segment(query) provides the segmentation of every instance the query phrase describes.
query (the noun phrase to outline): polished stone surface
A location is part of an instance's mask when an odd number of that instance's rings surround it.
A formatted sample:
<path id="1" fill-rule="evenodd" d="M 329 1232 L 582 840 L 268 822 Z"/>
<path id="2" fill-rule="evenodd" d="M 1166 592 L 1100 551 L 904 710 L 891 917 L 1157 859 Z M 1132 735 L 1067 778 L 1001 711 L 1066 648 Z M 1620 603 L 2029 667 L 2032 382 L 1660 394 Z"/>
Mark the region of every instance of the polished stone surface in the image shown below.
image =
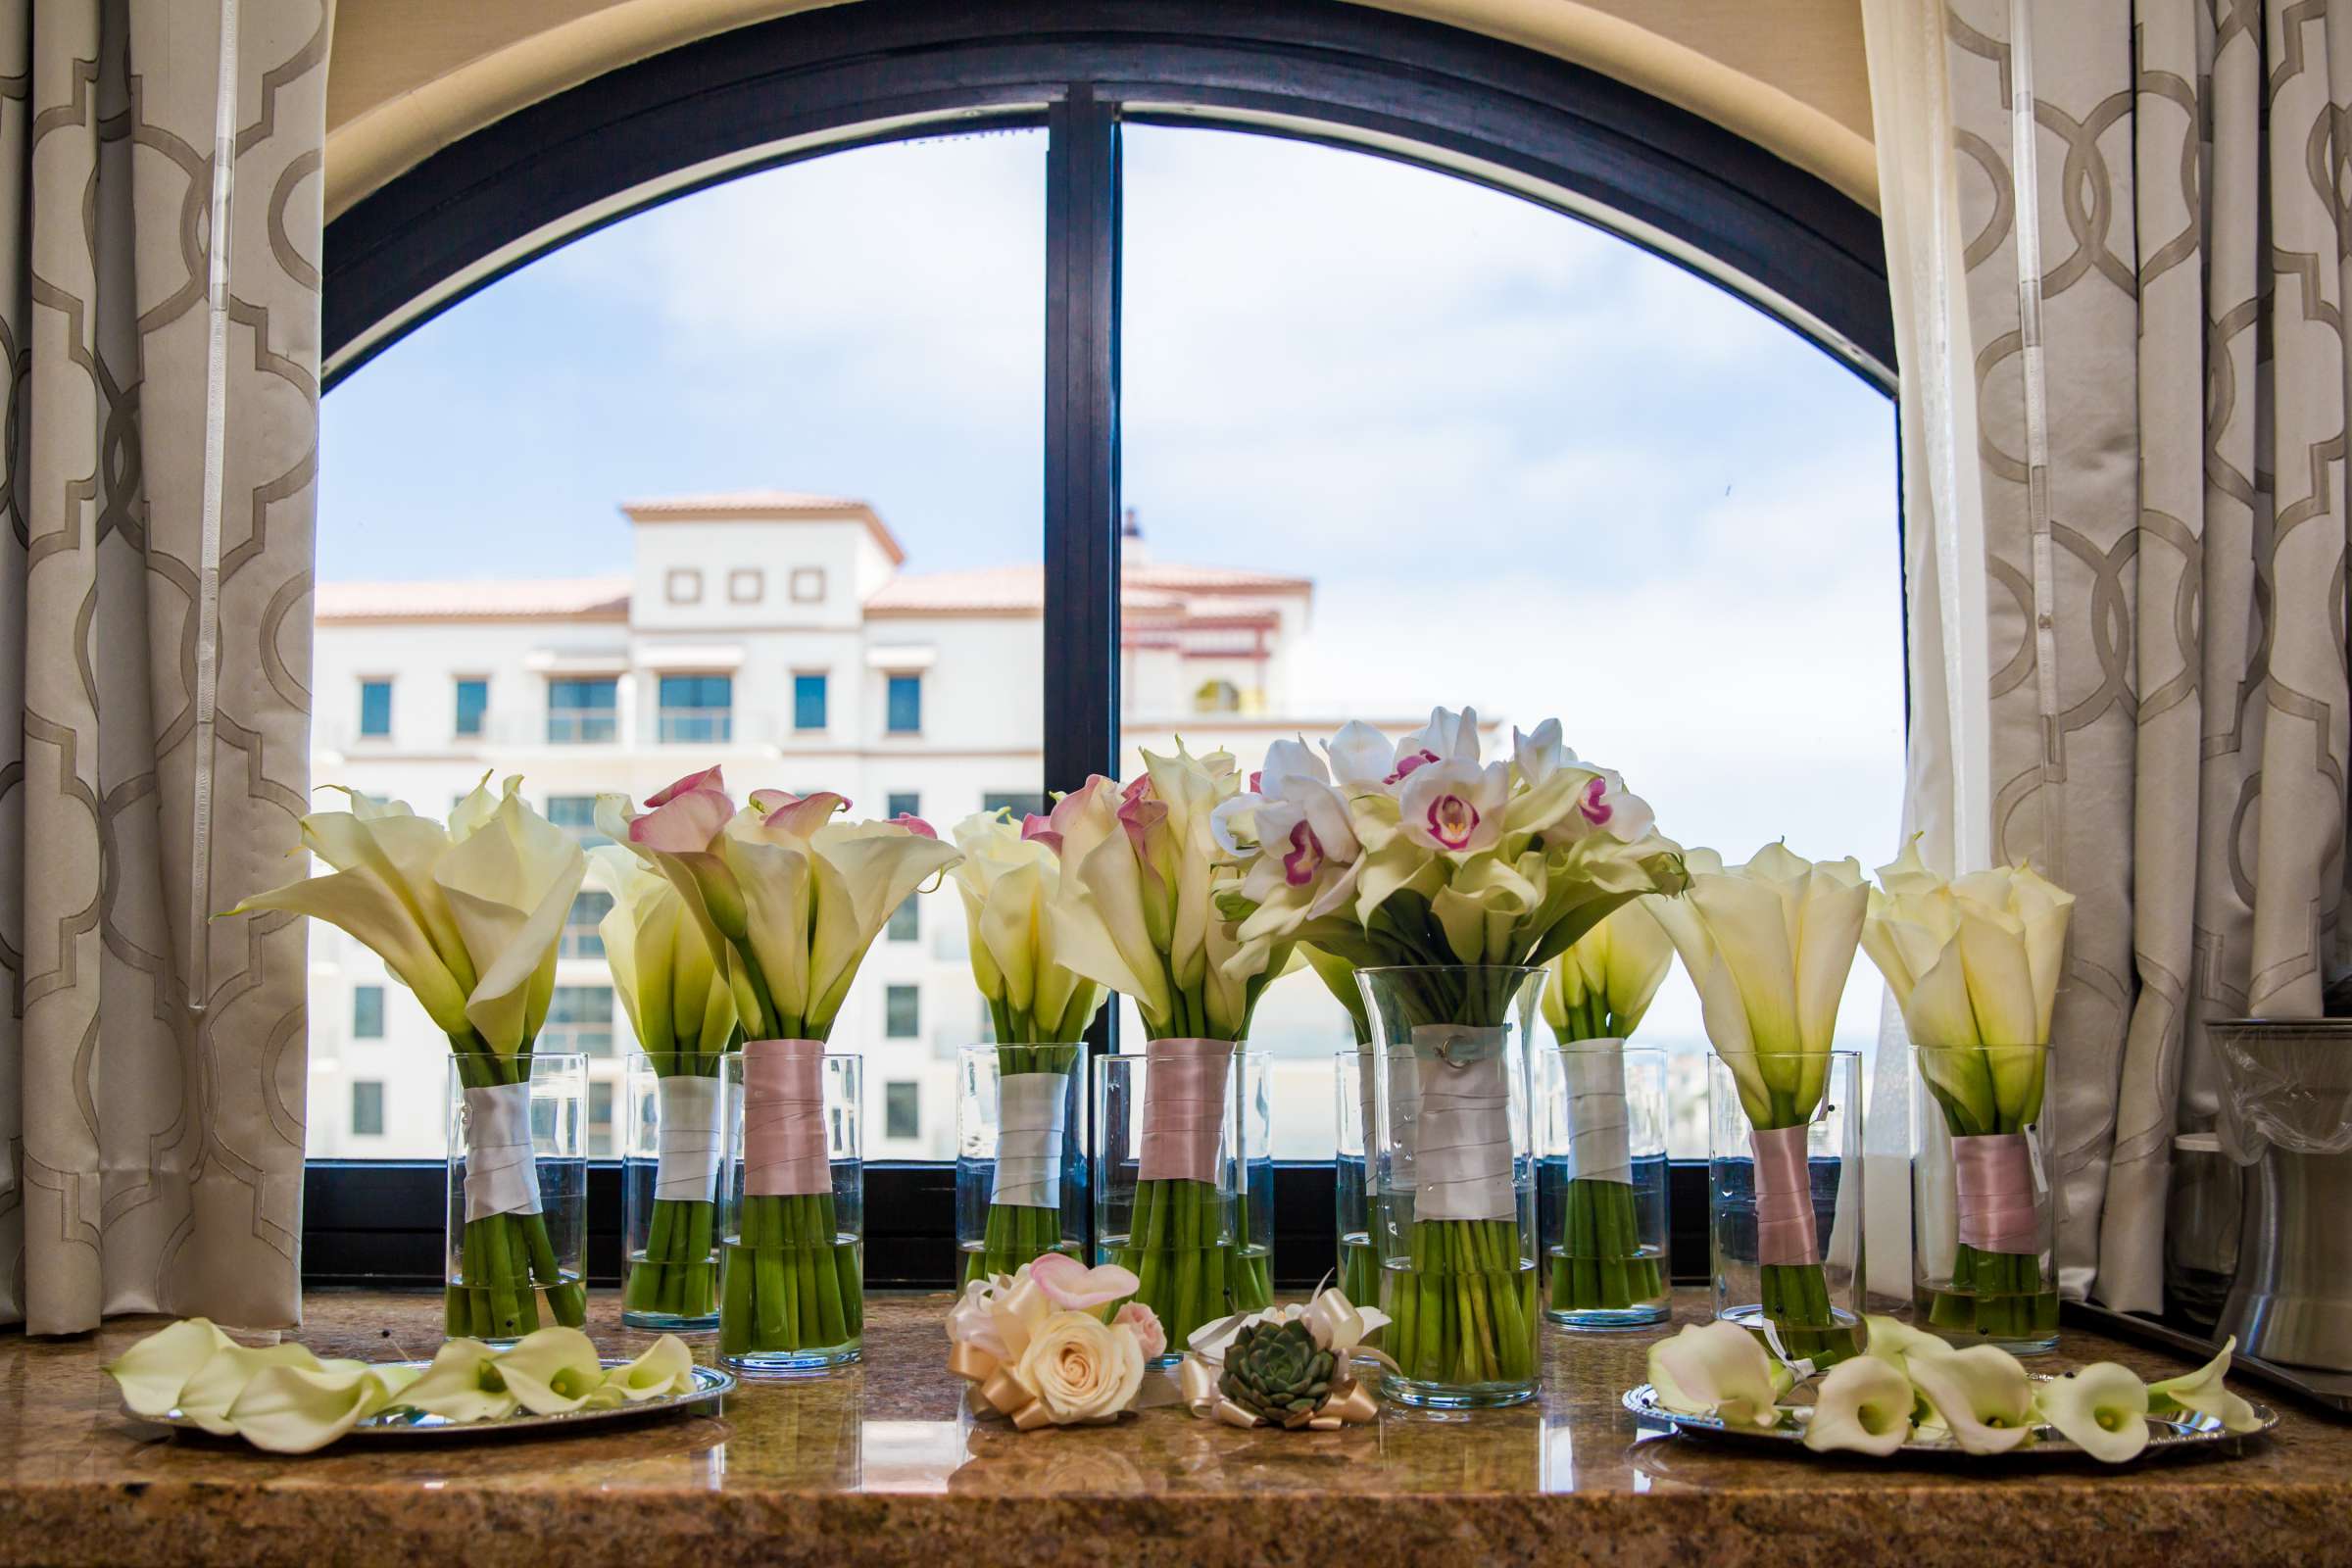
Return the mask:
<path id="1" fill-rule="evenodd" d="M 1547 1328 L 1544 1397 L 1515 1410 L 1446 1417 L 1387 1409 L 1378 1425 L 1333 1433 L 1242 1432 L 1194 1419 L 1170 1401 L 1110 1427 L 1022 1434 L 971 1418 L 943 1360 L 945 1296 L 897 1296 L 869 1303 L 865 1365 L 825 1380 L 746 1385 L 722 1414 L 559 1437 L 400 1446 L 357 1441 L 307 1458 L 273 1457 L 225 1442 L 174 1435 L 123 1415 L 99 1365 L 161 1320 L 125 1320 L 83 1340 L 0 1339 L 0 1563 L 548 1563 L 923 1562 L 934 1564 L 1367 1563 L 1407 1557 L 1573 1563 L 1991 1563 L 2024 1548 L 2039 1563 L 2352 1561 L 2352 1429 L 2283 1406 L 2279 1432 L 2231 1455 L 2197 1455 L 2114 1473 L 2082 1461 L 1898 1464 L 1752 1451 L 1642 1433 L 1617 1404 L 1654 1336 L 1575 1337 Z M 314 1293 L 301 1339 L 323 1355 L 428 1355 L 438 1341 L 438 1298 Z M 2112 1357 L 2154 1377 L 2180 1369 L 2161 1356 L 2070 1331 L 2054 1366 Z M 633 1353 L 648 1338 L 618 1329 L 614 1297 L 599 1293 L 591 1328 L 610 1354 Z"/>

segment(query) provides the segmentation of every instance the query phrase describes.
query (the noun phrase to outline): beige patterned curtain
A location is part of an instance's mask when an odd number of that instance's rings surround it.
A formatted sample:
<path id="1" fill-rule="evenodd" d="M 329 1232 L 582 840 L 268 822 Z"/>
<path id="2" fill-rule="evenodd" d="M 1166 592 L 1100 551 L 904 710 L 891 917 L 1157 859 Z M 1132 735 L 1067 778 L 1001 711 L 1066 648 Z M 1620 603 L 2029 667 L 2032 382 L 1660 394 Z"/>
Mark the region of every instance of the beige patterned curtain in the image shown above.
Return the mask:
<path id="1" fill-rule="evenodd" d="M 1890 251 L 1918 257 L 1940 286 L 1897 298 L 1910 342 L 1941 343 L 1971 369 L 1970 436 L 1975 462 L 1920 473 L 1936 549 L 1983 573 L 1982 650 L 1953 637 L 1913 651 L 1936 675 L 1917 721 L 1984 781 L 1958 808 L 1998 858 L 2029 858 L 2080 895 L 2069 983 L 2061 998 L 2054 1105 L 2063 1282 L 2123 1309 L 2162 1304 L 2164 1219 L 2175 1136 L 2212 1125 L 2219 1083 L 2204 1025 L 2221 1016 L 2313 1014 L 2339 957 L 2347 751 L 2344 298 L 2352 92 L 2352 0 L 1866 0 L 1878 119 L 1949 125 L 1910 173 L 1945 184 L 1956 222 L 1939 233 L 1910 205 L 1888 203 Z M 1935 415 L 1905 365 L 1906 426 Z"/>
<path id="2" fill-rule="evenodd" d="M 88 1330 L 107 1313 L 165 1310 L 265 1327 L 297 1322 L 304 1100 L 305 935 L 293 920 L 206 918 L 279 879 L 305 799 L 327 0 L 6 0 L 0 4 L 0 341 L 10 363 L 0 560 L 0 1318 L 45 1334 Z"/>

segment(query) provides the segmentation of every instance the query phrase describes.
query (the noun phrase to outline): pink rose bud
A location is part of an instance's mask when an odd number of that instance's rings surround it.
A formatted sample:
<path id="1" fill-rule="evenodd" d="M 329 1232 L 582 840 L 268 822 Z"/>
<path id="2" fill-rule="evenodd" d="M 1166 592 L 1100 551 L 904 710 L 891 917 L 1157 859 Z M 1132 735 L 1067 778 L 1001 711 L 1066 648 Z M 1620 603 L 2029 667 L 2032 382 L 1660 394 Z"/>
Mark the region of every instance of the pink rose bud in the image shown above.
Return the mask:
<path id="1" fill-rule="evenodd" d="M 1164 1327 L 1150 1306 L 1140 1301 L 1131 1300 L 1121 1307 L 1112 1319 L 1112 1328 L 1125 1327 L 1133 1331 L 1145 1359 L 1150 1360 L 1164 1354 L 1167 1343 Z"/>

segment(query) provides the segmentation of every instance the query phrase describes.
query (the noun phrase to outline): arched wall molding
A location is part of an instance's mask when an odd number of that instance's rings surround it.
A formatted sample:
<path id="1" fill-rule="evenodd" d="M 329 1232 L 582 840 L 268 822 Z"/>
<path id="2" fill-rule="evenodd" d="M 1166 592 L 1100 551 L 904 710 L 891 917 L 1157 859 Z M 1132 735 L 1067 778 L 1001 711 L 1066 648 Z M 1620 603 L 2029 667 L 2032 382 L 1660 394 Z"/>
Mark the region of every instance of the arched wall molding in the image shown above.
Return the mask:
<path id="1" fill-rule="evenodd" d="M 735 27 L 834 4 L 887 4 L 889 0 L 509 0 L 497 7 L 460 0 L 438 17 L 418 15 L 433 0 L 343 0 L 338 10 L 325 155 L 326 212 L 330 220 L 434 153 L 508 115 L 616 68 Z M 1877 174 L 1862 70 L 1858 6 L 1847 0 L 1354 0 L 1501 39 L 1582 65 L 1706 119 L 1764 148 L 1876 212 Z"/>

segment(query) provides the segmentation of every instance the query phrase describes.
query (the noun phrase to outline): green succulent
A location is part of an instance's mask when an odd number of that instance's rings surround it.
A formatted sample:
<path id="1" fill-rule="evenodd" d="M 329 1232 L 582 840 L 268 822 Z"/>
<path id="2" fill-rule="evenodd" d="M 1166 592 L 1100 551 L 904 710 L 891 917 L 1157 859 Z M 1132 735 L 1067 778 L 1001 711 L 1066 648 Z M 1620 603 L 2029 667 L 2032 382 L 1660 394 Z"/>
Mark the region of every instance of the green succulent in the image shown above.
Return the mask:
<path id="1" fill-rule="evenodd" d="M 1333 1352 L 1318 1348 L 1303 1322 L 1293 1320 L 1279 1324 L 1259 1323 L 1243 1326 L 1226 1351 L 1220 1392 L 1242 1408 L 1287 1429 L 1302 1426 L 1319 1411 L 1330 1396 L 1337 1362 Z"/>

